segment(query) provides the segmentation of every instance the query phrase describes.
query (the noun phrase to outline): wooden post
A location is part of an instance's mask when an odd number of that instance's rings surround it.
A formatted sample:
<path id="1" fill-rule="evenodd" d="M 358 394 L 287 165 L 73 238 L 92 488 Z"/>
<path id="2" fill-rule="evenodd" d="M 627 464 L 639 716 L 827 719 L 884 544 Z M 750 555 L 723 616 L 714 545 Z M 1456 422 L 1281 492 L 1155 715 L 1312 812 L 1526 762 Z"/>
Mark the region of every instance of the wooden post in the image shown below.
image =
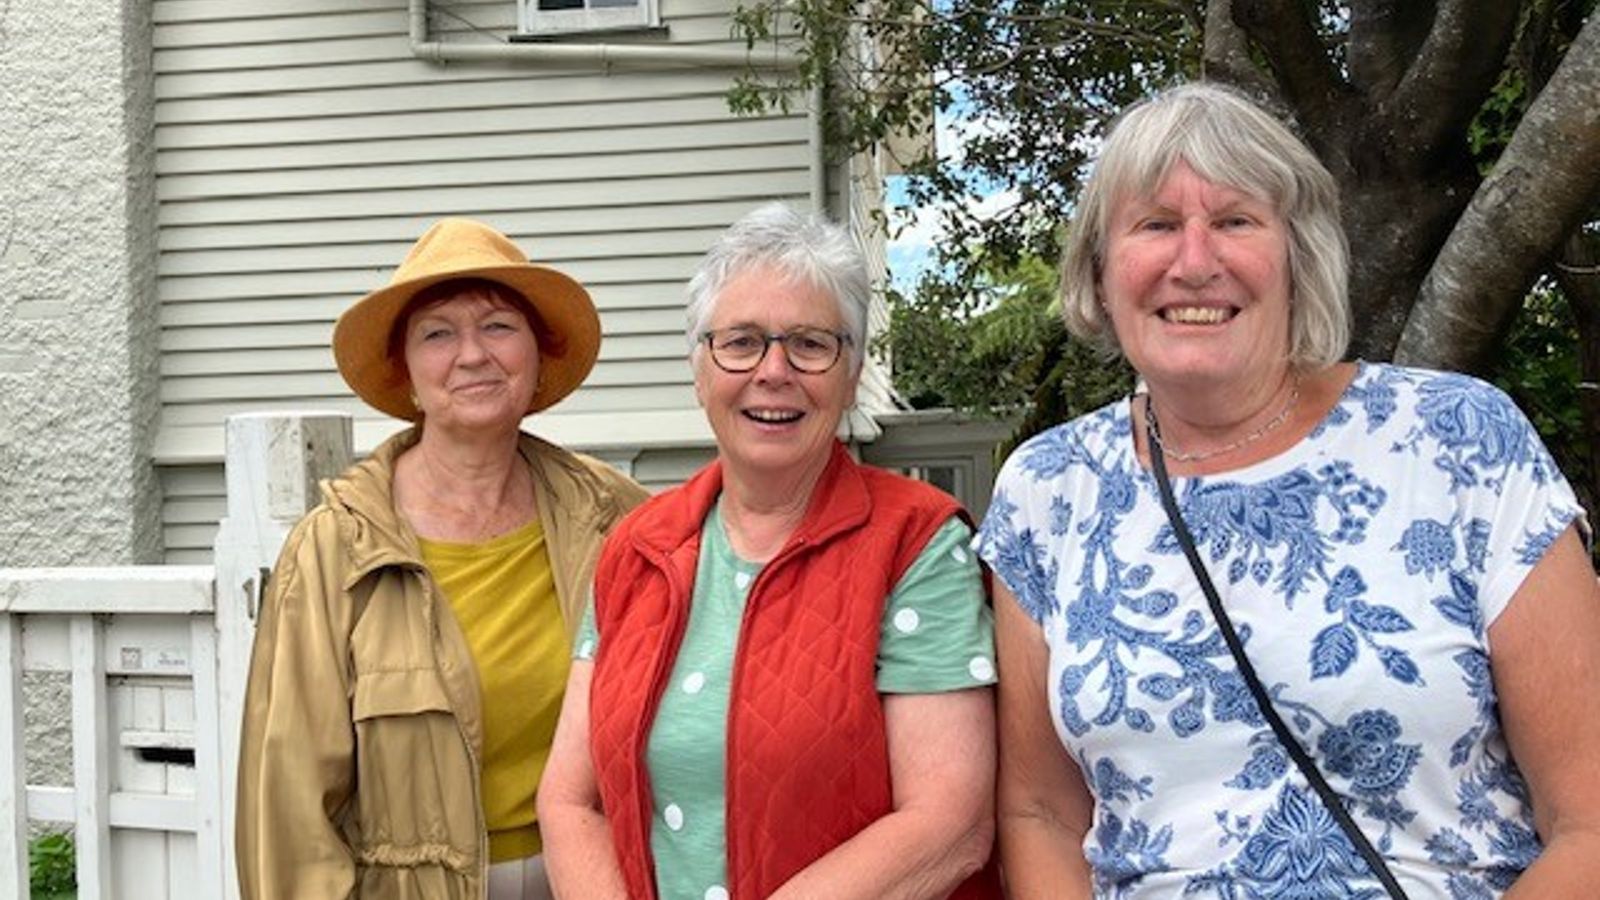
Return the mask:
<path id="1" fill-rule="evenodd" d="M 222 774 L 227 768 L 219 757 L 223 741 L 220 717 L 201 713 L 193 717 L 193 739 L 195 743 L 195 801 L 196 871 L 195 896 L 221 899 L 228 896 L 228 863 L 231 859 L 232 833 L 224 829 L 224 811 L 232 802 L 230 784 L 225 796 Z M 190 621 L 193 703 L 196 711 L 220 710 L 217 688 L 218 668 L 216 650 L 218 637 L 214 619 L 195 616 Z M 201 773 L 216 773 L 216 777 L 203 777 Z"/>
<path id="2" fill-rule="evenodd" d="M 111 895 L 110 788 L 109 736 L 110 727 L 103 622 L 93 614 L 81 613 L 71 617 L 69 627 L 72 691 L 72 747 L 74 782 L 74 831 L 79 900 L 105 900 Z"/>
<path id="3" fill-rule="evenodd" d="M 321 500 L 316 482 L 339 474 L 352 460 L 352 421 L 346 413 L 267 413 L 230 416 L 226 423 L 226 464 L 227 516 L 221 521 L 214 549 L 216 575 L 217 679 L 215 684 L 219 713 L 216 755 L 220 762 L 221 826 L 215 833 L 222 846 L 198 846 L 199 855 L 216 854 L 222 861 L 228 899 L 239 896 L 233 846 L 239 731 L 250 654 L 260 602 L 283 541 L 296 521 Z"/>
<path id="4" fill-rule="evenodd" d="M 0 737 L 0 896 L 26 897 L 29 892 L 28 822 L 23 738 L 24 732 L 24 699 L 22 687 L 22 668 L 23 648 L 20 618 L 10 612 L 0 611 L 0 663 L 9 669 L 0 678 Z"/>

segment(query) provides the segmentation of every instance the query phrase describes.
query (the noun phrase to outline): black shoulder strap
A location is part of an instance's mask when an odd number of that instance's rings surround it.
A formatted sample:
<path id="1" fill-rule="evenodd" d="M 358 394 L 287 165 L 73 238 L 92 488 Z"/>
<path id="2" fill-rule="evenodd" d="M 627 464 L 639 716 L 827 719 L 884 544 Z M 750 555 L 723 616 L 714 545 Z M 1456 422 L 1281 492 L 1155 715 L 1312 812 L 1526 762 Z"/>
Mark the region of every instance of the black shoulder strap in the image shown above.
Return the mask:
<path id="1" fill-rule="evenodd" d="M 1170 525 L 1206 597 L 1213 616 L 1242 677 L 1274 734 L 1364 860 L 1372 873 L 1382 884 L 1392 900 L 1408 900 L 1383 858 L 1362 832 L 1347 810 L 1341 797 L 1331 787 L 1306 751 L 1277 712 L 1250 661 L 1202 561 L 1175 501 L 1159 440 L 1159 428 L 1153 411 L 1147 401 L 1145 412 L 1147 446 L 1161 501 Z"/>

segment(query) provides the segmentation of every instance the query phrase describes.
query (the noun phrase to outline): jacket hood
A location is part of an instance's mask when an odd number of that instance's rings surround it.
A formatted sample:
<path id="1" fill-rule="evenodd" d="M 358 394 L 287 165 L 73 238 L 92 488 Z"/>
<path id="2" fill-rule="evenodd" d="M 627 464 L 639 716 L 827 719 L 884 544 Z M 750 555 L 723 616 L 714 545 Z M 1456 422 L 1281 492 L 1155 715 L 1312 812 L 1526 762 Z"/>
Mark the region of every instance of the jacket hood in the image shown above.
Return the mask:
<path id="1" fill-rule="evenodd" d="M 350 578 L 352 583 L 376 567 L 388 564 L 421 565 L 420 549 L 414 532 L 395 507 L 393 490 L 395 463 L 400 455 L 420 440 L 420 428 L 412 427 L 394 435 L 375 448 L 371 455 L 348 469 L 336 478 L 323 481 L 320 486 L 324 503 L 332 509 L 347 514 L 340 517 L 342 536 L 352 563 Z"/>

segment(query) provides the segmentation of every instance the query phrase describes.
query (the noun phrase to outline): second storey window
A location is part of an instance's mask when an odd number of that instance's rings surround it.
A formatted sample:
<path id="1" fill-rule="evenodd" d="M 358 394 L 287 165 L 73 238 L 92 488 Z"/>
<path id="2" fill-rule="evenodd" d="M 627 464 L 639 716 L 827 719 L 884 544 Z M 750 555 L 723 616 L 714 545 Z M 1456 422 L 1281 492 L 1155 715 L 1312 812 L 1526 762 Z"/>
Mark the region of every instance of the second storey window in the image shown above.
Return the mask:
<path id="1" fill-rule="evenodd" d="M 520 32 L 532 35 L 656 27 L 659 23 L 656 0 L 518 0 Z"/>

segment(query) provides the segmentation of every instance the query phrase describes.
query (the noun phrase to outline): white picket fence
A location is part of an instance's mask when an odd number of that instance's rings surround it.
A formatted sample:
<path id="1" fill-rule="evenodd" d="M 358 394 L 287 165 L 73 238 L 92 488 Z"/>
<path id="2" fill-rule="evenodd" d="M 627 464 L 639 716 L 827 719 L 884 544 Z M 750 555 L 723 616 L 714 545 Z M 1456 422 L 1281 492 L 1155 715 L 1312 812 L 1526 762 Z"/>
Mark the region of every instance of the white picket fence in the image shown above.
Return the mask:
<path id="1" fill-rule="evenodd" d="M 316 480 L 340 471 L 351 459 L 350 418 L 334 414 L 272 414 L 234 417 L 227 422 L 227 515 L 218 531 L 214 566 L 160 566 L 0 569 L 0 867 L 0 898 L 29 896 L 28 839 L 31 821 L 70 826 L 76 841 L 78 894 L 80 900 L 237 898 L 232 855 L 233 790 L 242 695 L 261 590 L 287 530 L 316 500 Z M 23 672 L 71 673 L 71 787 L 25 784 Z"/>

